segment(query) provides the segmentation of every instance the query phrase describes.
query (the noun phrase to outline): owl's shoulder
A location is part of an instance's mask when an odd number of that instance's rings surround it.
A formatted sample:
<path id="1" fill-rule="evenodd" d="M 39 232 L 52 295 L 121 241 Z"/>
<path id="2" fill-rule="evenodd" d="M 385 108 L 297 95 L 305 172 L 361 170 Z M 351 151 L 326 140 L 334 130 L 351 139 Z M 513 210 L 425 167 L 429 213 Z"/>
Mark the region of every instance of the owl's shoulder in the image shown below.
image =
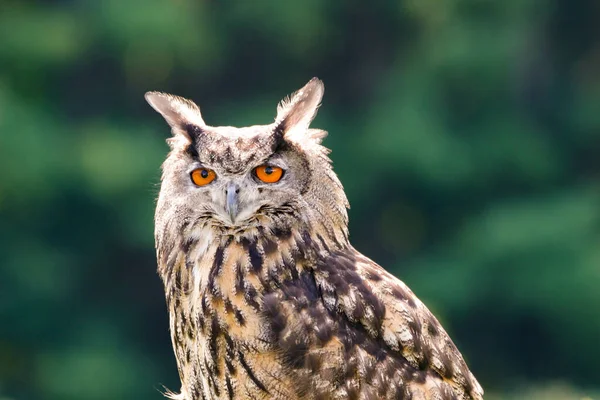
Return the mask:
<path id="1" fill-rule="evenodd" d="M 431 372 L 431 379 L 450 384 L 461 399 L 482 399 L 483 390 L 470 371 L 460 353 L 440 323 L 430 311 L 404 283 L 355 249 L 351 247 L 345 250 L 322 254 L 315 268 L 316 281 L 326 306 L 330 310 L 349 320 L 352 324 L 366 330 L 369 335 L 388 351 L 402 357 L 417 370 Z"/>

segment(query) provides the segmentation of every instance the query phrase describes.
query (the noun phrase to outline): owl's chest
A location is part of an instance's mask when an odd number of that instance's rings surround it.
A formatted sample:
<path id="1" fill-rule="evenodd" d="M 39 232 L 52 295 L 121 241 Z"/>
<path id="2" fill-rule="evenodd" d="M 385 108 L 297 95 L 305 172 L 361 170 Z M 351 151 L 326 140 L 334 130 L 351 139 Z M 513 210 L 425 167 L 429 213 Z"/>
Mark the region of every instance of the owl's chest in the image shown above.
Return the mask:
<path id="1" fill-rule="evenodd" d="M 185 399 L 253 398 L 288 399 L 307 398 L 306 394 L 317 390 L 332 393 L 341 389 L 341 382 L 330 378 L 342 376 L 344 347 L 336 335 L 341 327 L 334 315 L 325 308 L 310 268 L 311 264 L 299 246 L 291 239 L 264 242 L 240 241 L 201 241 L 177 260 L 171 279 L 165 280 L 171 321 L 171 332 Z M 319 376 L 330 377 L 321 381 Z"/>
<path id="2" fill-rule="evenodd" d="M 198 260 L 185 278 L 191 280 L 186 290 L 168 291 L 173 295 L 169 300 L 172 338 L 182 384 L 182 391 L 187 394 L 186 399 L 217 398 L 297 398 L 293 389 L 292 377 L 280 355 L 273 337 L 274 328 L 273 321 L 265 316 L 265 300 L 281 296 L 266 280 L 268 276 L 252 269 L 250 258 L 244 256 L 240 249 L 229 248 L 222 252 L 217 248 L 213 256 Z M 185 267 L 186 261 L 182 260 L 181 265 Z"/>
<path id="3" fill-rule="evenodd" d="M 201 294 L 199 299 L 182 299 L 182 304 L 188 302 L 189 313 L 174 311 L 171 315 L 173 327 L 172 336 L 182 383 L 182 391 L 188 394 L 186 399 L 280 398 L 297 399 L 293 387 L 292 377 L 281 356 L 273 337 L 273 322 L 265 319 L 262 310 L 264 298 L 262 293 L 244 294 L 238 292 L 234 296 L 218 295 L 205 289 Z"/>

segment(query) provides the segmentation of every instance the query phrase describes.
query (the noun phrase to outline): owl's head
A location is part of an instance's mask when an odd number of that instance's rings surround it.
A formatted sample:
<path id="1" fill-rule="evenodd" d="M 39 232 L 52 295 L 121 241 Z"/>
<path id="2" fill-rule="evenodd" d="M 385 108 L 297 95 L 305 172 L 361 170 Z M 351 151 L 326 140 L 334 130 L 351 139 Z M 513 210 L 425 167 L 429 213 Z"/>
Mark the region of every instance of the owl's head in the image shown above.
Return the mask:
<path id="1" fill-rule="evenodd" d="M 279 104 L 275 121 L 271 124 L 237 128 L 228 126 L 214 127 L 205 123 L 198 107 L 191 101 L 172 95 L 150 91 L 145 97 L 149 104 L 162 115 L 172 128 L 173 137 L 168 140 L 171 151 L 163 166 L 162 185 L 157 207 L 157 225 L 176 221 L 214 227 L 222 231 L 239 233 L 259 227 L 271 229 L 292 229 L 296 226 L 318 225 L 329 234 L 346 236 L 347 222 L 347 201 L 341 185 L 331 167 L 327 149 L 320 144 L 327 132 L 308 127 L 317 112 L 324 90 L 322 82 L 314 77 L 300 90 Z"/>

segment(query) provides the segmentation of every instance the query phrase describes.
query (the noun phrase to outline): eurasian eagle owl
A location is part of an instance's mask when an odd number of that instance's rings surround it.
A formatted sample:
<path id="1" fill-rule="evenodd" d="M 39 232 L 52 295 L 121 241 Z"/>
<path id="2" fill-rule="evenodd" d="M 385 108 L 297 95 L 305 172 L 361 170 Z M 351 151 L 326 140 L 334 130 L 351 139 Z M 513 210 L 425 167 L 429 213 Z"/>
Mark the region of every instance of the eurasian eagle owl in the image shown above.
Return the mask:
<path id="1" fill-rule="evenodd" d="M 325 91 L 322 82 L 316 78 L 279 105 L 273 124 L 240 128 L 207 126 L 197 106 L 187 99 L 156 92 L 146 93 L 147 102 L 170 124 L 174 136 L 168 140 L 171 151 L 163 165 L 162 184 L 156 210 L 155 233 L 159 273 L 164 283 L 170 319 L 170 330 L 182 386 L 178 399 L 482 399 L 483 391 L 455 346 L 435 317 L 405 284 L 353 248 L 348 239 L 347 199 L 342 186 L 331 166 L 327 149 L 320 144 L 327 132 L 309 128 Z"/>

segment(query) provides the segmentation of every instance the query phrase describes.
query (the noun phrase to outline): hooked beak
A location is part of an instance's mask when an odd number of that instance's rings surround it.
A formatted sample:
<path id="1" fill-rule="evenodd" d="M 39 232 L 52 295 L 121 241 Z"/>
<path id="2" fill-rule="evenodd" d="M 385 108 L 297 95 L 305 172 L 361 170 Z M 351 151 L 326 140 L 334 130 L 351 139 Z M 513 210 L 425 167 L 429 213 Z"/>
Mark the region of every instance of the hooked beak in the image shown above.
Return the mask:
<path id="1" fill-rule="evenodd" d="M 228 184 L 226 191 L 226 210 L 230 218 L 232 223 L 234 222 L 236 217 L 238 213 L 238 202 L 239 186 L 232 184 Z"/>

